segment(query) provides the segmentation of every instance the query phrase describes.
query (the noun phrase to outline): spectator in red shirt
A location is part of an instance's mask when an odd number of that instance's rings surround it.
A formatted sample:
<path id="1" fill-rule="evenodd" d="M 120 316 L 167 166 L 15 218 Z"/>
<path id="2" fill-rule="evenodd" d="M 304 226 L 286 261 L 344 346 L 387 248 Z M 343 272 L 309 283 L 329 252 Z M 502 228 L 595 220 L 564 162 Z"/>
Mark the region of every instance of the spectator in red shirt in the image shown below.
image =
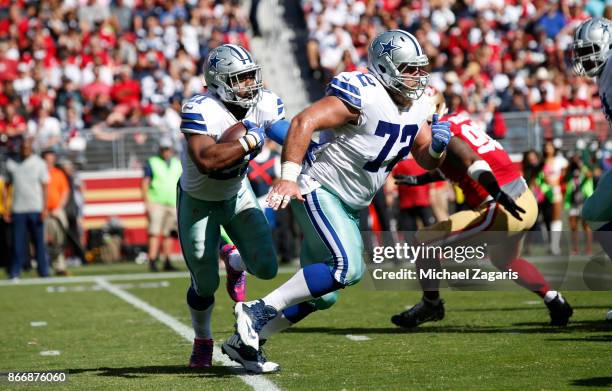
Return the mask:
<path id="1" fill-rule="evenodd" d="M 26 134 L 27 126 L 25 118 L 19 114 L 13 104 L 10 104 L 6 106 L 7 129 L 6 133 L 10 137 Z"/>
<path id="2" fill-rule="evenodd" d="M 18 76 L 18 61 L 11 58 L 8 58 L 4 52 L 4 50 L 0 50 L 0 81 L 11 80 L 15 80 Z M 5 45 L 4 43 L 0 45 Z"/>
<path id="3" fill-rule="evenodd" d="M 9 103 L 9 99 L 6 93 L 5 92 L 5 83 L 4 83 L 0 81 L 0 107 L 4 107 L 5 106 Z M 1 64 L 0 67 L 0 73 L 2 72 L 1 68 Z"/>
<path id="4" fill-rule="evenodd" d="M 43 107 L 47 109 L 53 109 L 55 97 L 55 91 L 50 91 L 47 86 L 44 82 L 37 82 L 34 89 L 33 93 L 30 95 L 29 102 L 32 111 L 34 112 L 38 110 Z"/>
<path id="5" fill-rule="evenodd" d="M 98 68 L 94 66 L 93 70 L 95 81 L 86 85 L 81 88 L 81 93 L 84 98 L 89 101 L 93 101 L 97 96 L 101 95 L 106 96 L 110 96 L 111 90 L 112 87 L 104 82 L 100 77 L 100 73 Z"/>
<path id="6" fill-rule="evenodd" d="M 113 102 L 119 105 L 125 105 L 131 108 L 134 108 L 140 105 L 141 92 L 140 83 L 132 78 L 131 71 L 129 68 L 124 68 L 115 79 L 115 83 L 112 87 L 110 92 Z"/>
<path id="7" fill-rule="evenodd" d="M 399 202 L 399 210 L 398 227 L 400 231 L 408 231 L 415 232 L 417 229 L 417 219 L 421 220 L 423 226 L 428 226 L 436 222 L 431 208 L 430 195 L 430 185 L 424 185 L 420 186 L 398 186 Z M 403 176 L 419 176 L 427 171 L 420 167 L 411 155 L 407 159 L 402 161 L 396 165 L 391 174 L 396 178 Z"/>
<path id="8" fill-rule="evenodd" d="M 8 139 L 7 130 L 8 126 L 8 122 L 5 114 L 4 109 L 0 108 L 0 145 L 5 144 Z"/>

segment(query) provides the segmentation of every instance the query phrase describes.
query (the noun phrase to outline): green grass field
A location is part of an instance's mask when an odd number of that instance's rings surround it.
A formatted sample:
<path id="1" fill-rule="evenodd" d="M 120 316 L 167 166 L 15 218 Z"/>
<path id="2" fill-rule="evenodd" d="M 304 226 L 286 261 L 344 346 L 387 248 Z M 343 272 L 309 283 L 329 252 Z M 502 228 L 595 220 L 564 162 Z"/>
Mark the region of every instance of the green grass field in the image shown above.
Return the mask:
<path id="1" fill-rule="evenodd" d="M 375 292 L 356 285 L 342 292 L 340 300 L 332 310 L 315 314 L 294 328 L 271 339 L 266 346 L 268 358 L 281 364 L 282 372 L 264 377 L 283 390 L 347 390 L 498 389 L 543 390 L 612 388 L 612 323 L 603 322 L 606 311 L 612 308 L 612 292 L 567 292 L 566 296 L 575 308 L 574 318 L 568 327 L 561 329 L 547 328 L 548 313 L 536 296 L 527 292 L 444 292 L 447 314 L 445 320 L 408 332 L 397 329 L 389 321 L 390 316 L 420 298 L 418 292 Z M 75 282 L 62 284 L 1 286 L 0 371 L 68 371 L 68 381 L 52 389 L 94 390 L 98 389 L 133 390 L 229 390 L 252 389 L 232 369 L 220 364 L 208 371 L 193 371 L 186 368 L 191 346 L 190 342 L 148 314 L 91 282 Z M 175 274 L 157 279 L 111 281 L 122 289 L 189 326 L 190 322 L 185 303 L 185 293 L 189 279 Z M 233 332 L 232 303 L 220 288 L 215 309 L 214 328 L 218 344 Z M 275 281 L 249 280 L 249 298 L 260 296 L 291 276 L 283 272 Z M 82 269 L 82 274 L 143 272 L 144 266 L 118 265 Z M 39 389 L 49 385 L 8 384 L 5 377 L 0 383 L 0 389 Z M 58 356 L 40 356 L 42 351 L 60 351 Z M 368 340 L 352 341 L 346 335 L 363 336 Z M 46 326 L 33 327 L 30 322 L 46 322 Z"/>

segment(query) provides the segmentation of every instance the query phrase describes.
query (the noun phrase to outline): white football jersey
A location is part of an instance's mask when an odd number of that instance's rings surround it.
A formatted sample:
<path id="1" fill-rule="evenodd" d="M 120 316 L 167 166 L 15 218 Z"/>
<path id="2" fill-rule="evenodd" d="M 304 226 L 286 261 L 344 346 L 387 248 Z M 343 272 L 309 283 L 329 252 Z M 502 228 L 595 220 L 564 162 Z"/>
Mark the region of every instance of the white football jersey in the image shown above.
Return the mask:
<path id="1" fill-rule="evenodd" d="M 382 84 L 374 76 L 358 72 L 342 72 L 329 83 L 326 93 L 337 97 L 361 112 L 358 123 L 344 125 L 335 129 L 335 138 L 315 153 L 316 159 L 312 165 L 304 169 L 299 181 L 301 192 L 306 195 L 320 184 L 336 195 L 352 208 L 357 210 L 368 206 L 375 194 L 383 185 L 395 164 L 406 157 L 419 130 L 431 112 L 429 100 L 425 95 L 413 103 L 409 110 L 401 111 L 395 104 Z"/>
<path id="2" fill-rule="evenodd" d="M 612 123 L 612 58 L 609 58 L 606 63 L 600 75 L 597 79 L 597 83 L 600 97 L 602 104 L 602 108 L 607 119 L 610 125 Z"/>
<path id="3" fill-rule="evenodd" d="M 183 170 L 180 180 L 181 188 L 191 196 L 195 198 L 207 201 L 217 201 L 226 200 L 237 194 L 240 189 L 248 183 L 245 174 L 249 163 L 246 158 L 236 166 L 205 175 L 199 171 L 189 155 L 187 145 L 184 146 L 181 158 Z M 191 134 L 202 134 L 210 136 L 216 140 L 221 136 L 226 129 L 238 122 L 234 115 L 227 109 L 222 101 L 211 92 L 194 96 L 183 105 L 181 113 L 181 132 Z M 245 118 L 261 126 L 267 127 L 286 116 L 282 100 L 273 92 L 264 89 L 260 101 L 247 112 Z"/>

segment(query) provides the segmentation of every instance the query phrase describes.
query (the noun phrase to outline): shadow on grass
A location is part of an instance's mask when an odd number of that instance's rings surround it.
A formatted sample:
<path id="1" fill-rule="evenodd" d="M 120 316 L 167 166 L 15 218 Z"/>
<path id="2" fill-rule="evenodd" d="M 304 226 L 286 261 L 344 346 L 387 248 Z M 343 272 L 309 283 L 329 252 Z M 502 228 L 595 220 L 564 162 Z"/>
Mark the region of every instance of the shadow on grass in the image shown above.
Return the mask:
<path id="1" fill-rule="evenodd" d="M 231 377 L 236 375 L 248 374 L 245 370 L 238 368 L 217 365 L 206 369 L 193 369 L 189 368 L 184 365 L 169 365 L 167 366 L 160 365 L 156 366 L 126 367 L 114 367 L 82 368 L 68 369 L 64 370 L 70 375 L 85 373 L 108 377 L 117 377 L 129 379 L 134 378 L 143 378 L 149 375 L 187 375 L 190 377 L 214 377 L 218 378 Z"/>
<path id="2" fill-rule="evenodd" d="M 604 334 L 602 335 L 596 335 L 586 336 L 582 338 L 577 337 L 571 338 L 553 338 L 547 339 L 551 341 L 568 342 L 603 342 L 612 343 L 612 334 Z"/>
<path id="3" fill-rule="evenodd" d="M 454 312 L 489 312 L 487 311 L 496 312 L 526 311 L 540 311 L 546 308 L 542 301 L 541 305 L 534 305 L 515 307 L 498 307 L 484 308 L 480 307 L 468 308 L 452 308 L 451 311 Z M 609 309 L 609 305 L 588 305 L 583 306 L 573 306 L 573 310 L 590 309 Z"/>
<path id="4" fill-rule="evenodd" d="M 612 326 L 610 322 L 602 321 L 581 321 L 577 322 L 571 322 L 567 327 L 557 327 L 549 326 L 545 323 L 529 322 L 512 324 L 510 328 L 502 325 L 494 326 L 457 325 L 449 326 L 439 326 L 431 325 L 408 329 L 396 327 L 358 327 L 340 328 L 318 327 L 296 327 L 285 330 L 284 333 L 322 333 L 342 335 L 351 334 L 363 335 L 372 334 L 397 334 L 408 333 L 412 334 L 425 333 L 439 333 L 482 334 L 553 334 L 577 332 L 591 332 L 608 331 L 612 330 Z"/>
<path id="5" fill-rule="evenodd" d="M 608 387 L 612 386 L 612 377 L 593 377 L 591 378 L 577 379 L 573 381 L 569 384 L 575 386 L 596 387 Z"/>

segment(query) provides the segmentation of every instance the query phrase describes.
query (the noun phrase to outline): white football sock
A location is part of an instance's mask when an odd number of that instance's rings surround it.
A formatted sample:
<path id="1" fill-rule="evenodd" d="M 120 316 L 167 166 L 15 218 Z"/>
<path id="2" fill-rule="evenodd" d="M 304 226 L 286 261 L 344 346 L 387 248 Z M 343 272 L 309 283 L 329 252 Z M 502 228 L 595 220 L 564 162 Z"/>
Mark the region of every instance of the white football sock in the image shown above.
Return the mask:
<path id="1" fill-rule="evenodd" d="M 194 309 L 188 306 L 190 311 L 192 323 L 196 338 L 203 339 L 213 339 L 212 334 L 211 323 L 212 313 L 214 305 L 213 302 L 206 310 L 200 311 Z"/>
<path id="2" fill-rule="evenodd" d="M 266 324 L 263 328 L 259 333 L 259 339 L 268 339 L 272 335 L 288 328 L 293 324 L 285 317 L 282 311 L 280 311 L 277 316 L 268 322 Z"/>
<path id="3" fill-rule="evenodd" d="M 228 262 L 229 264 L 234 270 L 239 271 L 246 271 L 247 269 L 238 250 L 235 249 L 230 253 Z"/>
<path id="4" fill-rule="evenodd" d="M 265 304 L 272 306 L 279 312 L 288 307 L 296 304 L 310 300 L 314 298 L 311 294 L 304 276 L 303 269 L 301 269 L 286 282 L 278 288 L 263 298 Z"/>
<path id="5" fill-rule="evenodd" d="M 545 294 L 544 299 L 545 303 L 548 303 L 556 298 L 557 296 L 558 295 L 562 302 L 564 301 L 563 298 L 560 293 L 554 290 L 550 290 Z"/>
<path id="6" fill-rule="evenodd" d="M 560 242 L 562 234 L 561 232 L 562 228 L 562 220 L 553 220 L 550 225 L 551 229 L 551 243 L 550 245 L 552 254 L 560 254 L 561 251 L 560 246 Z"/>

